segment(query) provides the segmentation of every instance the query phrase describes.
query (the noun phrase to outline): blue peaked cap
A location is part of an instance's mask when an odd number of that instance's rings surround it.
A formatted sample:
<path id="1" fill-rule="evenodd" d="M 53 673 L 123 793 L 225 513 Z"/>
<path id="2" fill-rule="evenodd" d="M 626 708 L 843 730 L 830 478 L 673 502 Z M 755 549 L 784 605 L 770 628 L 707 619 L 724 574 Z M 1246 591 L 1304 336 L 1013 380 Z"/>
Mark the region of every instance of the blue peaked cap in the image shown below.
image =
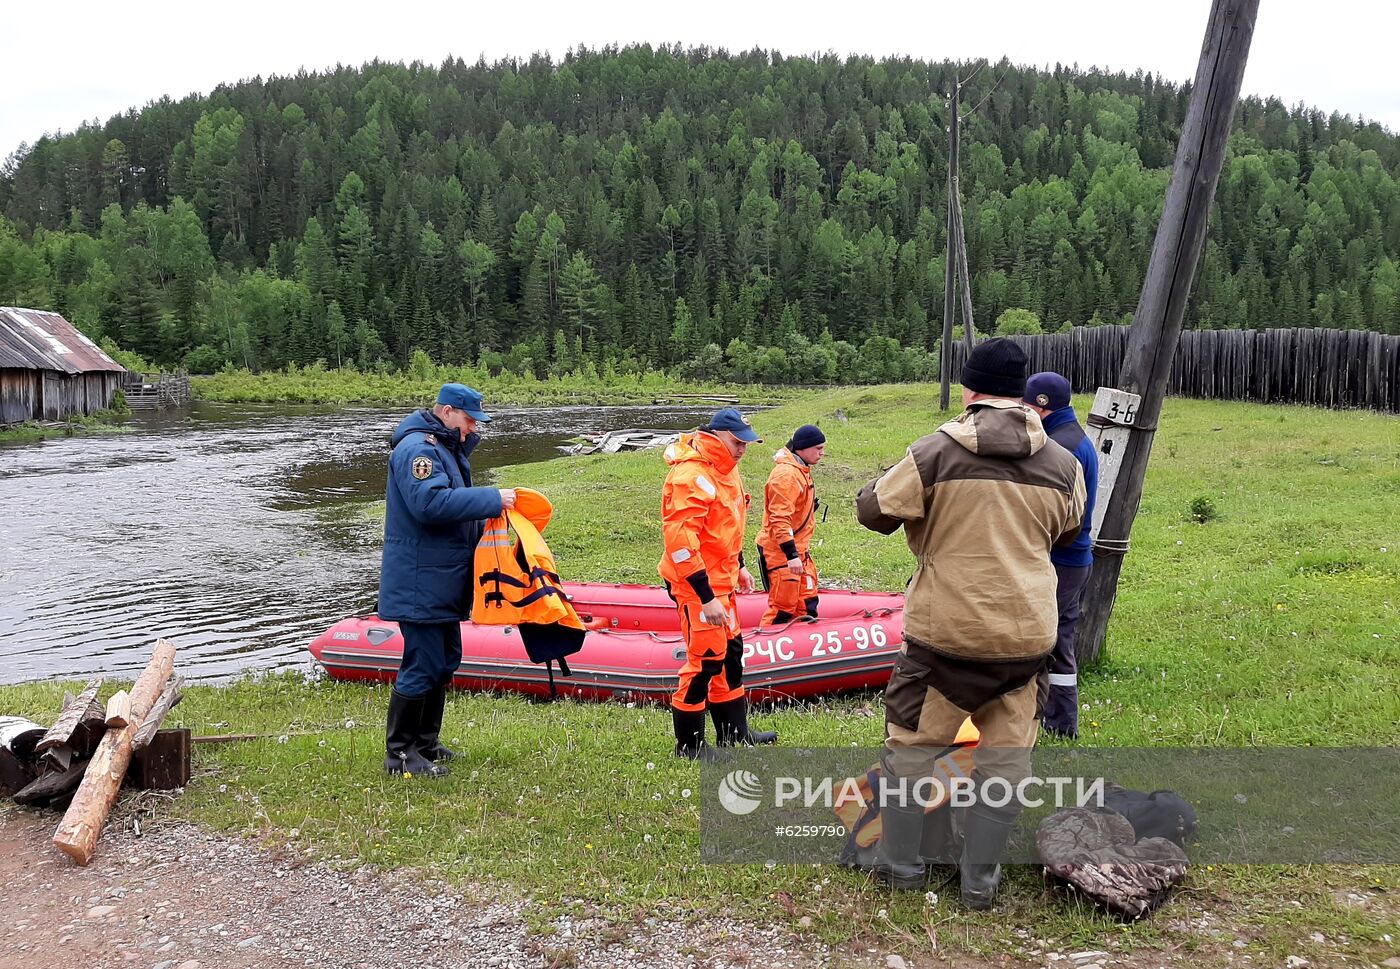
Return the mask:
<path id="1" fill-rule="evenodd" d="M 737 408 L 725 408 L 716 412 L 704 430 L 716 431 L 720 430 L 732 432 L 739 440 L 751 443 L 757 443 L 763 441 L 750 423 L 740 412 Z"/>
<path id="2" fill-rule="evenodd" d="M 437 403 L 449 405 L 463 411 L 476 420 L 483 423 L 490 422 L 491 417 L 482 410 L 482 394 L 474 389 L 459 383 L 447 383 L 441 388 L 437 397 Z"/>

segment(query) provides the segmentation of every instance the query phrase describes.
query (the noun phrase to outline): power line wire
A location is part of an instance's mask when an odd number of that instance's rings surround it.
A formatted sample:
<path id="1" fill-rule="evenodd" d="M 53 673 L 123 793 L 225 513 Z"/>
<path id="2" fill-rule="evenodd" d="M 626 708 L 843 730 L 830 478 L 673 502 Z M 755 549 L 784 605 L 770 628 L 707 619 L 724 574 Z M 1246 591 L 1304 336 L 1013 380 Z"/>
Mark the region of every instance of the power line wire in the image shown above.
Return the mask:
<path id="1" fill-rule="evenodd" d="M 958 83 L 961 85 L 965 85 L 970 83 L 986 65 L 986 60 L 979 64 L 972 74 Z"/>
<path id="2" fill-rule="evenodd" d="M 1013 65 L 1008 61 L 1007 66 L 983 98 L 972 108 L 961 115 L 959 120 L 965 119 L 982 107 L 996 90 L 1009 72 Z"/>

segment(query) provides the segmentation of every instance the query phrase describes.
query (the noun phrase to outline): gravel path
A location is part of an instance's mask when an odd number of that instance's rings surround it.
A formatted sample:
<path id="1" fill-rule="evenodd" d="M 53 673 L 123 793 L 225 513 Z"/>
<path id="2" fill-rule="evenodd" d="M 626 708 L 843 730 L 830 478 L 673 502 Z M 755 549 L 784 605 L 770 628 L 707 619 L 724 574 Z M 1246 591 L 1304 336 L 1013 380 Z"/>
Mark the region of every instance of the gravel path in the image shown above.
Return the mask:
<path id="1" fill-rule="evenodd" d="M 470 896 L 444 884 L 402 873 L 339 871 L 182 823 L 166 823 L 140 838 L 128 817 L 111 821 L 90 867 L 78 868 L 49 844 L 58 814 L 0 807 L 0 969 L 86 969 L 129 966 L 144 969 L 222 969 L 226 967 L 413 967 L 417 969 L 663 966 L 692 967 L 785 967 L 885 965 L 885 959 L 837 957 L 820 944 L 795 939 L 785 931 L 710 918 L 700 921 L 647 918 L 621 925 L 598 918 L 560 918 L 542 935 L 522 920 L 519 900 Z"/>
<path id="2" fill-rule="evenodd" d="M 988 958 L 944 950 L 909 959 L 856 944 L 836 951 L 779 927 L 764 927 L 720 918 L 686 919 L 684 913 L 619 922 L 582 914 L 532 926 L 522 915 L 523 899 L 464 890 L 413 872 L 344 870 L 180 822 L 156 821 L 140 833 L 150 816 L 138 799 L 125 798 L 109 823 L 90 867 L 78 868 L 50 844 L 59 814 L 0 805 L 0 969 L 287 969 L 306 966 L 353 969 L 611 969 L 615 967 L 660 966 L 682 969 L 794 969 L 799 966 L 832 969 L 989 969 L 1022 965 L 1050 969 L 1154 969 L 1183 966 L 1246 969 L 1294 969 L 1374 965 L 1348 952 L 1352 943 L 1312 933 L 1309 958 L 1261 959 L 1243 951 L 1252 931 L 1247 912 L 1219 915 L 1180 904 L 1162 912 L 1163 942 L 1137 951 L 1076 951 L 1015 931 L 1025 942 Z M 1338 895 L 1338 904 L 1394 925 L 1394 902 L 1375 892 L 1359 890 Z M 1400 969 L 1399 954 L 1377 961 L 1382 969 Z"/>

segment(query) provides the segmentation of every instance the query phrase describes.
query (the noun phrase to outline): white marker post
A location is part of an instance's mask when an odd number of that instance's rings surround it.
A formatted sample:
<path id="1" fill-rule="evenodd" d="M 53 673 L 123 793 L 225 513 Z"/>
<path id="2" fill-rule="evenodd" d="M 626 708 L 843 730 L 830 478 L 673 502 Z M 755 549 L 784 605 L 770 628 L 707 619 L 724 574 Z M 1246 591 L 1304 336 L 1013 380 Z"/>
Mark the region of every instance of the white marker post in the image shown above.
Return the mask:
<path id="1" fill-rule="evenodd" d="M 1091 526 L 1091 535 L 1096 541 L 1111 494 L 1122 464 L 1127 442 L 1140 408 L 1141 399 L 1139 395 L 1107 387 L 1099 387 L 1092 405 L 1086 430 L 1095 447 L 1099 461 L 1099 475 Z"/>

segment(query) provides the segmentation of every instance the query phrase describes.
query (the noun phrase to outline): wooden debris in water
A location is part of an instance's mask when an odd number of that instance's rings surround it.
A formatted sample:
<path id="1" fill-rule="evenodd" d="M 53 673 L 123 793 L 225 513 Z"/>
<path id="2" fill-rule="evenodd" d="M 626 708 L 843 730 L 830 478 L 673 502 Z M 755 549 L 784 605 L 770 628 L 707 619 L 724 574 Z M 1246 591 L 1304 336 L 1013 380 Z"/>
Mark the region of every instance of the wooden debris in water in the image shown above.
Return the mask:
<path id="1" fill-rule="evenodd" d="M 600 434 L 591 434 L 581 435 L 583 442 L 563 447 L 565 451 L 572 454 L 583 455 L 598 453 L 614 454 L 623 451 L 636 451 L 664 447 L 676 441 L 679 437 L 680 432 L 654 429 L 624 429 Z"/>

